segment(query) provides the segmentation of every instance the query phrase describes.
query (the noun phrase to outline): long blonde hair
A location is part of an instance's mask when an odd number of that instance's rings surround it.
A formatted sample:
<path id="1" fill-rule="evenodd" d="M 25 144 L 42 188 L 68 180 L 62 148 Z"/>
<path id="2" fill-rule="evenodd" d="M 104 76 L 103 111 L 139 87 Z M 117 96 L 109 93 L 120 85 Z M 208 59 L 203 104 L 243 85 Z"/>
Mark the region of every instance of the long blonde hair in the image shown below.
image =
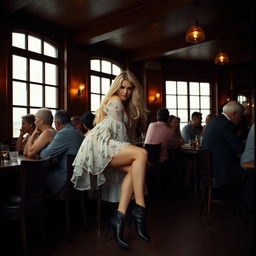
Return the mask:
<path id="1" fill-rule="evenodd" d="M 133 86 L 133 91 L 132 96 L 127 103 L 127 105 L 129 113 L 130 122 L 130 126 L 132 126 L 138 121 L 135 121 L 141 118 L 141 119 L 146 120 L 147 118 L 147 114 L 148 110 L 145 107 L 143 103 L 142 87 L 137 79 L 134 75 L 134 74 L 129 71 L 123 71 L 116 77 L 111 86 L 109 90 L 103 99 L 101 104 L 99 108 L 96 112 L 96 117 L 94 121 L 95 124 L 101 122 L 106 114 L 105 111 L 106 106 L 109 100 L 113 95 L 117 95 L 117 91 L 121 86 L 123 81 L 126 80 L 130 82 Z"/>

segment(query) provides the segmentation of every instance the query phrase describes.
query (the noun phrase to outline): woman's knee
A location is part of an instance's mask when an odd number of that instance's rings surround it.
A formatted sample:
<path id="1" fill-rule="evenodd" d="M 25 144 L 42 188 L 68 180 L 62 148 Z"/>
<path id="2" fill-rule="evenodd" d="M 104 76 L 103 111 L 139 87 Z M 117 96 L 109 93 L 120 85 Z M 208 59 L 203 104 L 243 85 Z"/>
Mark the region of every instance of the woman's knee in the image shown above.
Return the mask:
<path id="1" fill-rule="evenodd" d="M 137 159 L 138 158 L 143 159 L 143 160 L 147 161 L 148 155 L 147 151 L 143 148 L 138 147 L 135 153 Z"/>

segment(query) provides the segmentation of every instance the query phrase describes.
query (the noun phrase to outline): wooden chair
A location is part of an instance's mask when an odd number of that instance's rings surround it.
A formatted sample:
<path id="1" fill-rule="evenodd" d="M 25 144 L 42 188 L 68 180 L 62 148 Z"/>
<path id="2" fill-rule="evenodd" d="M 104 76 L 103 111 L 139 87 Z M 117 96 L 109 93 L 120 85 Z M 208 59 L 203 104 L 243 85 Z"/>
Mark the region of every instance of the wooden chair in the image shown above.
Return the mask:
<path id="1" fill-rule="evenodd" d="M 64 201 L 65 207 L 65 214 L 66 224 L 67 238 L 68 242 L 72 242 L 71 229 L 71 224 L 70 220 L 71 212 L 70 213 L 71 205 L 71 201 L 74 200 L 78 200 L 80 204 L 81 211 L 82 217 L 82 221 L 84 229 L 86 228 L 87 218 L 85 207 L 85 202 L 87 198 L 87 192 L 74 189 L 74 185 L 71 181 L 71 178 L 73 174 L 73 170 L 74 168 L 72 164 L 75 158 L 75 155 L 69 154 L 67 156 L 67 177 L 65 186 L 63 191 L 59 194 L 55 196 L 55 200 L 60 201 Z M 101 212 L 101 187 L 99 187 L 93 192 L 95 192 L 95 196 L 97 205 L 96 215 L 97 231 L 98 237 L 101 233 L 101 217 L 102 219 Z"/>
<path id="2" fill-rule="evenodd" d="M 22 247 L 25 251 L 28 247 L 27 238 L 27 227 L 26 222 L 29 218 L 33 216 L 40 216 L 40 225 L 44 243 L 46 242 L 45 236 L 44 209 L 43 201 L 44 197 L 45 187 L 45 178 L 47 173 L 49 169 L 50 161 L 50 157 L 45 159 L 37 160 L 22 160 L 20 168 L 20 193 L 16 195 L 10 195 L 0 199 L 0 213 L 1 219 L 12 220 L 20 220 L 20 227 L 21 233 Z"/>
<path id="3" fill-rule="evenodd" d="M 144 148 L 147 150 L 148 154 L 148 160 L 151 166 L 157 166 L 159 164 L 159 160 L 161 147 L 161 143 L 159 144 L 144 144 Z"/>
<path id="4" fill-rule="evenodd" d="M 213 176 L 212 161 L 212 155 L 210 151 L 206 149 L 201 149 L 198 153 L 198 175 L 200 187 L 201 196 L 200 219 L 202 219 L 205 211 L 206 213 L 207 224 L 210 225 L 211 221 L 212 203 L 224 203 L 233 205 L 238 204 L 238 199 L 234 199 L 233 196 L 234 191 L 237 191 L 237 188 L 233 186 L 216 186 L 215 180 Z"/>
<path id="5" fill-rule="evenodd" d="M 55 201 L 64 202 L 65 212 L 66 231 L 67 237 L 67 241 L 70 242 L 72 241 L 71 230 L 71 202 L 76 200 L 79 201 L 81 210 L 82 220 L 83 226 L 85 229 L 86 225 L 86 214 L 85 207 L 86 193 L 87 192 L 74 189 L 74 185 L 71 181 L 71 178 L 73 174 L 73 170 L 74 168 L 72 164 L 75 158 L 75 155 L 69 154 L 67 156 L 67 175 L 65 185 L 62 191 L 59 193 L 55 195 L 48 195 L 48 199 L 51 201 Z"/>
<path id="6" fill-rule="evenodd" d="M 159 191 L 161 182 L 159 176 L 160 175 L 157 175 L 156 171 L 159 164 L 159 159 L 161 147 L 161 143 L 159 144 L 144 144 L 144 148 L 147 150 L 148 154 L 148 158 L 149 164 L 148 169 L 146 175 L 146 184 L 148 189 L 149 195 L 150 198 L 154 198 Z"/>
<path id="7" fill-rule="evenodd" d="M 101 208 L 101 187 L 97 187 L 99 188 L 95 189 L 96 198 L 97 206 L 96 220 L 97 224 L 97 233 L 99 237 L 101 233 L 101 225 L 102 221 L 101 210 L 102 206 Z"/>
<path id="8" fill-rule="evenodd" d="M 206 205 L 207 207 L 206 215 L 207 217 L 207 223 L 210 224 L 210 218 L 212 199 L 212 193 L 213 179 L 212 164 L 212 160 L 211 153 L 208 149 L 203 149 L 199 151 L 198 156 L 198 176 L 200 184 L 201 194 L 201 203 L 200 214 L 200 218 L 202 218 L 205 208 Z"/>

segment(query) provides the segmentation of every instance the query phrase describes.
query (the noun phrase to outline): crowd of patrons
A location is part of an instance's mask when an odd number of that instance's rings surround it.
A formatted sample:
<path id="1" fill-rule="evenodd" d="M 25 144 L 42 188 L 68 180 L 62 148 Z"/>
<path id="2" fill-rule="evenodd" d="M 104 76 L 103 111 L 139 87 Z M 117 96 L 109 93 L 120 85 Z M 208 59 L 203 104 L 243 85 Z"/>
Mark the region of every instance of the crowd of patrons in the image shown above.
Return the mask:
<path id="1" fill-rule="evenodd" d="M 149 124 L 147 129 L 144 144 L 161 144 L 158 173 L 162 180 L 161 191 L 156 191 L 152 193 L 163 193 L 167 195 L 170 193 L 182 193 L 192 186 L 192 163 L 191 159 L 182 159 L 180 155 L 170 154 L 170 149 L 179 149 L 185 144 L 191 143 L 197 136 L 201 136 L 202 147 L 211 151 L 213 158 L 213 169 L 215 180 L 218 185 L 237 185 L 244 188 L 243 192 L 244 214 L 246 217 L 253 219 L 252 215 L 255 214 L 255 210 L 252 206 L 253 196 L 247 193 L 252 193 L 254 186 L 253 180 L 255 173 L 249 172 L 243 168 L 242 163 L 250 161 L 254 161 L 254 124 L 249 127 L 242 125 L 244 108 L 241 104 L 236 101 L 231 101 L 224 106 L 221 114 L 217 116 L 210 114 L 205 117 L 205 126 L 202 125 L 202 114 L 199 112 L 192 113 L 190 122 L 180 129 L 180 118 L 169 114 L 168 108 L 160 108 L 157 112 L 156 121 Z M 16 150 L 28 157 L 50 157 L 54 159 L 52 169 L 47 178 L 47 183 L 49 191 L 54 194 L 61 192 L 64 186 L 66 177 L 66 163 L 68 154 L 76 154 L 84 138 L 93 128 L 94 114 L 90 112 L 84 113 L 81 117 L 77 116 L 71 116 L 67 111 L 63 110 L 57 111 L 54 117 L 49 109 L 41 108 L 34 114 L 29 114 L 22 117 L 22 124 L 16 146 Z"/>
<path id="2" fill-rule="evenodd" d="M 214 179 L 217 186 L 226 187 L 232 187 L 234 190 L 234 197 L 240 199 L 242 206 L 243 216 L 246 220 L 255 221 L 255 203 L 254 205 L 255 172 L 242 167 L 244 162 L 254 162 L 254 123 L 249 127 L 245 125 L 245 109 L 243 105 L 236 101 L 229 101 L 223 108 L 222 113 L 217 116 L 210 114 L 205 117 L 205 125 L 202 127 L 202 114 L 199 112 L 193 112 L 189 123 L 185 125 L 181 131 L 179 126 L 180 118 L 169 114 L 168 109 L 162 108 L 157 111 L 157 121 L 150 123 L 146 135 L 145 144 L 161 144 L 159 164 L 157 171 L 162 181 L 161 188 L 166 187 L 165 195 L 178 187 L 185 193 L 192 188 L 193 163 L 191 155 L 182 156 L 169 149 L 175 149 L 180 148 L 185 144 L 189 144 L 197 138 L 200 138 L 201 148 L 209 150 L 212 156 L 213 170 Z"/>
<path id="3" fill-rule="evenodd" d="M 49 157 L 52 159 L 51 167 L 46 180 L 48 190 L 50 193 L 57 194 L 61 192 L 64 188 L 67 172 L 67 155 L 69 154 L 76 155 L 79 148 L 84 138 L 93 127 L 94 114 L 87 112 L 80 117 L 74 116 L 71 117 L 69 113 L 65 110 L 60 110 L 56 112 L 54 118 L 50 109 L 41 108 L 34 114 L 28 114 L 22 117 L 22 123 L 19 136 L 16 143 L 16 150 L 20 153 L 31 158 L 36 157 L 44 158 Z"/>

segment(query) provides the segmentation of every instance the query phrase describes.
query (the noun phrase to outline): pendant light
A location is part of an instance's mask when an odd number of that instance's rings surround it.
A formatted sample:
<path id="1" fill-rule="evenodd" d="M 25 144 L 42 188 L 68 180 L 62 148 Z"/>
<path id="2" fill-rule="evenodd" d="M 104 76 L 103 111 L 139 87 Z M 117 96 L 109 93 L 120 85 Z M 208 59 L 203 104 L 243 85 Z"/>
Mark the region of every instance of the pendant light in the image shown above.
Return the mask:
<path id="1" fill-rule="evenodd" d="M 196 19 L 196 14 L 195 12 L 196 8 L 200 3 L 200 1 L 193 1 L 194 17 L 194 25 L 187 30 L 186 35 L 186 42 L 195 44 L 198 43 L 199 43 L 205 40 L 205 35 L 204 31 L 199 25 L 198 21 Z"/>
<path id="2" fill-rule="evenodd" d="M 222 51 L 219 51 L 221 52 L 217 54 L 215 58 L 215 64 L 220 65 L 224 65 L 229 63 L 229 58 L 228 54 Z"/>

